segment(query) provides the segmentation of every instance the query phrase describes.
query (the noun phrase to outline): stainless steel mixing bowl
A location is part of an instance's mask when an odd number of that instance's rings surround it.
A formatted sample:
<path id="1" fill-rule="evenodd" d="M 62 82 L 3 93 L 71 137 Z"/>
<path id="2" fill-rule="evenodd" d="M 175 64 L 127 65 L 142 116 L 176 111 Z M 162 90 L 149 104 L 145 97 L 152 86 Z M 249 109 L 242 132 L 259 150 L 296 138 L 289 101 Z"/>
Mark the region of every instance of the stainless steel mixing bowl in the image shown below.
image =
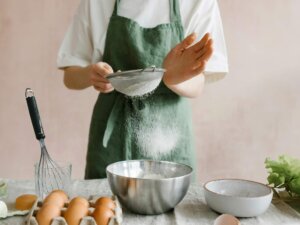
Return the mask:
<path id="1" fill-rule="evenodd" d="M 174 208 L 183 198 L 186 194 L 190 184 L 191 176 L 193 169 L 189 166 L 177 163 L 164 161 L 138 160 L 130 160 L 128 161 L 122 161 L 111 164 L 106 168 L 107 177 L 112 191 L 118 198 L 122 205 L 131 211 L 140 214 L 145 214 L 149 215 L 156 214 L 160 214 L 168 211 Z"/>

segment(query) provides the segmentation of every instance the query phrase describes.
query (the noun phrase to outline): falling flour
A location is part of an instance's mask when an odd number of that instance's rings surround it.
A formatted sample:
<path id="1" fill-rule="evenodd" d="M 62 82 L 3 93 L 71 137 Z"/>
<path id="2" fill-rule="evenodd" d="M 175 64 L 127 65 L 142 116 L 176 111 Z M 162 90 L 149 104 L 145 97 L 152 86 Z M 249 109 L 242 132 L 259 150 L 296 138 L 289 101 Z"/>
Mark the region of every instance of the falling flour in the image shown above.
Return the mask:
<path id="1" fill-rule="evenodd" d="M 177 116 L 168 114 L 169 115 L 163 114 L 160 109 L 151 109 L 146 116 L 148 118 L 142 117 L 144 116 L 138 117 L 138 116 L 133 118 L 133 124 L 136 124 L 133 128 L 133 132 L 135 141 L 138 147 L 141 154 L 145 157 L 150 158 L 155 160 L 159 160 L 165 156 L 166 156 L 176 149 L 180 137 L 179 133 L 179 129 L 175 119 L 173 120 Z M 137 119 L 140 118 L 140 120 Z"/>
<path id="2" fill-rule="evenodd" d="M 150 157 L 154 159 L 158 159 L 162 156 L 166 155 L 171 152 L 175 148 L 177 143 L 178 135 L 174 129 L 167 129 L 160 126 L 150 128 L 148 127 L 143 129 L 138 132 L 137 141 L 137 143 L 140 148 L 140 150 L 145 156 Z"/>

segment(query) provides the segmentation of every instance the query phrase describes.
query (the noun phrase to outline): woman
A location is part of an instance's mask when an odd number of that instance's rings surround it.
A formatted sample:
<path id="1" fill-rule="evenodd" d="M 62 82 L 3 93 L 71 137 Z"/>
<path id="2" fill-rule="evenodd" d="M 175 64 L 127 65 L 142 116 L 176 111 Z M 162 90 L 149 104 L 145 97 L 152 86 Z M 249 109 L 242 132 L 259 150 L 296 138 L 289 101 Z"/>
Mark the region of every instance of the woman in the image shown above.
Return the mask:
<path id="1" fill-rule="evenodd" d="M 117 161 L 135 159 L 153 159 L 174 161 L 194 166 L 195 155 L 194 151 L 190 109 L 187 99 L 198 96 L 202 91 L 205 79 L 220 79 L 227 71 L 227 58 L 219 12 L 216 0 L 121 0 L 112 1 L 102 0 L 81 0 L 81 3 L 60 49 L 58 59 L 58 67 L 64 70 L 64 84 L 71 89 L 82 89 L 92 86 L 100 93 L 94 108 L 90 128 L 85 179 L 106 177 L 105 168 L 109 164 Z M 151 94 L 142 98 L 131 98 L 115 91 L 105 76 L 118 70 L 122 71 L 145 68 L 153 65 L 166 69 L 163 80 L 157 89 Z M 198 36 L 201 40 L 196 42 Z"/>

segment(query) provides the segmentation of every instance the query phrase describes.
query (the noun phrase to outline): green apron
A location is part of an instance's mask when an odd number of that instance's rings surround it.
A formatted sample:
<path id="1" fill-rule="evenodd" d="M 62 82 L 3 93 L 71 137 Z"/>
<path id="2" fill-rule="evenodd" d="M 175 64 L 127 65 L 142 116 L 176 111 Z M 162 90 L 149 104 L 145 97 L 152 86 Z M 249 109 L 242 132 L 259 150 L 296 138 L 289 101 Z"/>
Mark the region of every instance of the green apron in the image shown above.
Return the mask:
<path id="1" fill-rule="evenodd" d="M 106 166 L 117 161 L 136 159 L 150 159 L 180 162 L 194 167 L 195 158 L 190 106 L 187 99 L 179 96 L 169 89 L 161 82 L 159 86 L 152 94 L 139 98 L 131 98 L 116 91 L 106 94 L 100 93 L 94 107 L 90 128 L 85 178 L 90 179 L 106 177 Z M 107 32 L 103 61 L 109 64 L 114 71 L 121 70 L 121 71 L 144 68 L 152 66 L 162 67 L 163 60 L 169 51 L 184 38 L 184 34 L 179 9 L 178 0 L 170 0 L 170 23 L 159 25 L 153 28 L 143 28 L 135 21 L 118 15 L 118 7 L 120 0 L 116 0 L 114 10 L 110 20 Z"/>

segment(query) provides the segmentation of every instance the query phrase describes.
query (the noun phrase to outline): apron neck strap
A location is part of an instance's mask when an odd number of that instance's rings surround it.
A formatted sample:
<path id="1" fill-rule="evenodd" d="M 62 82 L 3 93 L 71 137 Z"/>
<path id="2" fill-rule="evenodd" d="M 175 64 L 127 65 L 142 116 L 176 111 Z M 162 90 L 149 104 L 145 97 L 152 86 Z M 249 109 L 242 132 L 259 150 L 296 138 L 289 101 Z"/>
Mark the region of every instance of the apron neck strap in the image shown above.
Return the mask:
<path id="1" fill-rule="evenodd" d="M 181 23 L 181 19 L 179 3 L 178 1 L 180 0 L 169 0 L 170 10 L 170 22 L 176 22 L 180 21 Z M 113 16 L 116 16 L 118 13 L 118 8 L 120 1 L 121 0 L 116 0 L 115 3 L 113 12 Z"/>
<path id="2" fill-rule="evenodd" d="M 116 0 L 115 3 L 113 12 L 113 16 L 116 16 L 118 13 L 118 8 L 120 1 L 121 0 Z"/>
<path id="3" fill-rule="evenodd" d="M 181 22 L 181 17 L 179 3 L 178 1 L 180 0 L 169 0 L 170 10 L 170 22 Z"/>

